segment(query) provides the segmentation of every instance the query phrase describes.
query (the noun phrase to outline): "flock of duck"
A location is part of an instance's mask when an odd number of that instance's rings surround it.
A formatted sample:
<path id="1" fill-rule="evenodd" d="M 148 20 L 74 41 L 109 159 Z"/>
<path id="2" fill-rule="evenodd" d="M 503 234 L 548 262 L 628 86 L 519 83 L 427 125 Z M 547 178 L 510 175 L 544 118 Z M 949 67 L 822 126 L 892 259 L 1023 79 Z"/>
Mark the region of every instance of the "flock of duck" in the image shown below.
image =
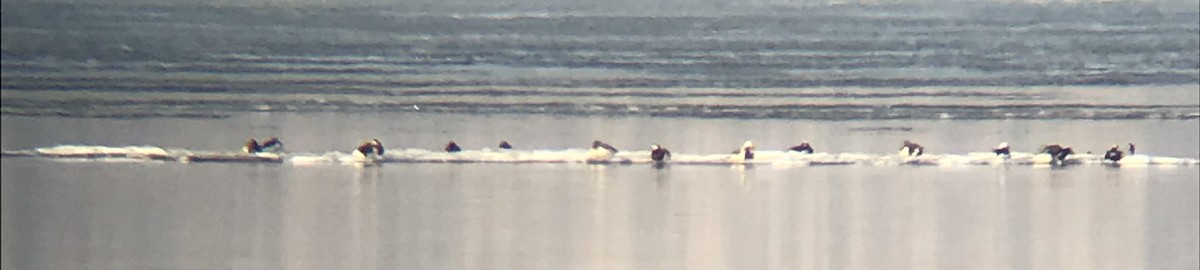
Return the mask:
<path id="1" fill-rule="evenodd" d="M 271 137 L 262 144 L 252 138 L 245 144 L 243 151 L 250 154 L 269 152 L 279 153 L 283 151 L 283 142 L 275 137 Z M 1063 165 L 1069 155 L 1076 154 L 1071 147 L 1055 144 L 1042 146 L 1041 152 L 1050 155 L 1050 165 Z M 594 140 L 589 151 L 589 161 L 602 161 L 611 159 L 619 150 L 613 146 L 598 140 Z M 382 157 L 385 151 L 381 142 L 377 139 L 370 139 L 359 145 L 354 152 L 360 157 L 377 159 Z M 733 161 L 745 161 L 754 159 L 755 146 L 752 141 L 745 141 L 741 147 L 733 152 Z M 918 157 L 925 153 L 925 148 L 921 145 L 911 141 L 905 140 L 899 150 L 899 155 L 909 157 Z M 657 144 L 652 144 L 650 154 L 651 161 L 660 162 L 669 162 L 671 154 L 669 150 Z M 1105 154 L 1103 159 L 1115 162 L 1121 160 L 1125 155 L 1118 145 L 1113 145 Z M 993 148 L 992 151 L 996 156 L 1011 157 L 1010 146 L 1005 142 Z M 807 142 L 802 142 L 801 144 L 791 147 L 786 151 L 791 151 L 812 154 L 816 150 Z M 461 152 L 462 148 L 454 141 L 450 141 L 443 150 L 450 153 Z M 506 141 L 501 141 L 498 146 L 501 149 L 513 149 L 512 145 Z M 1128 149 L 1130 156 L 1135 154 L 1135 145 L 1129 142 Z"/>

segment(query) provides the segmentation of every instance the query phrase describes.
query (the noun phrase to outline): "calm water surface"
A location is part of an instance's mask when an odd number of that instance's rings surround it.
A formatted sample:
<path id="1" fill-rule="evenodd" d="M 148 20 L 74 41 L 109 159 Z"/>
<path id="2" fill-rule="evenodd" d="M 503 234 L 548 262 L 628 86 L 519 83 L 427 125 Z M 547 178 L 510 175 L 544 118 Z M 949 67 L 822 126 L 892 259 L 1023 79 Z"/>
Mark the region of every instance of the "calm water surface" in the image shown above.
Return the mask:
<path id="1" fill-rule="evenodd" d="M 1196 168 L 1113 168 L 1097 166 L 1054 169 L 1013 166 L 945 168 L 929 167 L 812 167 L 798 168 L 703 166 L 628 166 L 473 164 L 388 164 L 378 167 L 214 164 L 64 163 L 35 159 L 6 159 L 3 163 L 3 265 L 8 269 L 151 268 L 235 268 L 355 269 L 382 268 L 458 269 L 468 268 L 577 269 L 645 268 L 758 269 L 834 268 L 839 269 L 1184 269 L 1197 267 L 1199 205 Z"/>
<path id="2" fill-rule="evenodd" d="M 610 269 L 614 268 L 767 269 L 1188 269 L 1200 267 L 1196 254 L 1200 251 L 1200 169 L 1194 166 L 1111 167 L 1093 164 L 1054 169 L 1017 165 L 979 166 L 730 166 L 674 165 L 659 169 L 646 165 L 526 164 L 386 164 L 378 166 L 267 164 L 198 164 L 107 161 L 79 161 L 5 157 L 2 166 L 4 269 L 148 268 L 319 269 L 414 268 L 425 269 Z M 960 154 L 985 149 L 1004 139 L 1018 149 L 1044 142 L 1065 141 L 1097 152 L 1113 142 L 1138 141 L 1142 153 L 1179 157 L 1199 157 L 1198 121 L 1164 120 L 1096 121 L 1038 120 L 956 121 L 823 121 L 564 117 L 531 115 L 381 114 L 263 114 L 220 119 L 115 119 L 35 117 L 2 117 L 4 150 L 71 144 L 122 146 L 144 144 L 192 149 L 234 150 L 249 133 L 281 135 L 293 151 L 345 151 L 360 139 L 376 135 L 393 148 L 437 148 L 451 137 L 473 150 L 504 137 L 521 147 L 536 149 L 580 148 L 593 138 L 607 138 L 620 148 L 636 148 L 656 141 L 684 153 L 722 153 L 751 137 L 764 148 L 781 148 L 803 138 L 830 152 L 891 153 L 900 139 L 917 138 L 935 151 Z"/>
<path id="3" fill-rule="evenodd" d="M 1137 143 L 1139 155 L 1200 159 L 1200 12 L 1194 1 L 1027 3 L 1020 1 L 883 1 L 700 1 L 410 1 L 186 1 L 3 1 L 0 18 L 0 131 L 1 269 L 1138 269 L 1200 269 L 1200 165 L 1113 167 L 1096 164 L 1051 168 L 1015 165 L 899 166 L 683 166 L 552 164 L 388 164 L 367 168 L 332 164 L 201 164 L 15 157 L 44 147 L 150 146 L 182 151 L 237 151 L 248 138 L 281 137 L 292 152 L 316 156 L 349 151 L 364 139 L 378 138 L 390 149 L 439 149 L 451 139 L 472 151 L 508 140 L 520 151 L 582 149 L 599 138 L 630 154 L 658 143 L 680 154 L 724 154 L 751 139 L 762 150 L 781 150 L 807 140 L 820 152 L 889 155 L 907 138 L 922 143 L 931 156 L 984 152 L 1005 141 L 1017 152 L 1033 152 L 1047 143 L 1069 144 L 1080 152 L 1101 153 L 1113 144 Z"/>

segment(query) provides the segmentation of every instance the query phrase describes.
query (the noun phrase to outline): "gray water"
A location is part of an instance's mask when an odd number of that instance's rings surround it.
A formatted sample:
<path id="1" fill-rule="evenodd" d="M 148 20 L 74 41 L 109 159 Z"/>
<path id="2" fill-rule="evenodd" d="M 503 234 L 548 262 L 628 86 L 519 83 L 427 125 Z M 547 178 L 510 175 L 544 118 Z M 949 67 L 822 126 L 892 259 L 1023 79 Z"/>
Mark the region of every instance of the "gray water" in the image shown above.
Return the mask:
<path id="1" fill-rule="evenodd" d="M 142 268 L 317 269 L 417 268 L 422 269 L 610 269 L 614 268 L 765 269 L 827 268 L 848 269 L 1190 269 L 1197 266 L 1199 214 L 1195 168 L 1144 168 L 1135 170 L 1094 167 L 1037 170 L 1026 167 L 972 167 L 962 168 L 900 167 L 878 168 L 815 167 L 799 169 L 747 168 L 715 166 L 675 167 L 511 164 L 388 164 L 378 167 L 291 168 L 279 165 L 212 164 L 60 163 L 31 159 L 5 159 L 3 165 L 3 265 L 5 269 L 138 269 Z"/>
<path id="2" fill-rule="evenodd" d="M 1194 119 L 1200 116 L 1195 87 L 1200 81 L 1200 7 L 1191 2 L 1159 1 L 1120 3 L 1024 3 L 1018 2 L 847 4 L 746 2 L 695 4 L 666 1 L 594 1 L 535 4 L 513 1 L 493 3 L 421 3 L 370 4 L 356 1 L 294 2 L 263 5 L 208 2 L 144 4 L 116 0 L 95 3 L 4 1 L 0 45 L 5 115 L 97 117 L 165 117 L 218 118 L 245 111 L 390 112 L 418 107 L 437 112 L 728 118 L 818 119 L 829 120 L 896 119 Z M 1132 97 L 1157 97 L 1159 101 L 1128 99 Z"/>
<path id="3" fill-rule="evenodd" d="M 115 268 L 356 269 L 379 268 L 460 269 L 466 268 L 577 269 L 647 268 L 740 269 L 752 268 L 925 269 L 1188 269 L 1200 266 L 1195 254 L 1200 251 L 1200 171 L 1195 165 L 1120 167 L 1092 164 L 1050 168 L 1023 165 L 881 166 L 669 165 L 659 170 L 650 165 L 390 163 L 372 167 L 341 165 L 163 163 L 158 161 L 50 159 L 33 157 L 3 158 L 3 265 L 5 269 Z M 246 134 L 275 134 L 284 138 L 293 152 L 347 151 L 363 137 L 376 136 L 392 149 L 409 148 L 437 149 L 451 137 L 468 149 L 486 147 L 503 137 L 525 149 L 585 148 L 594 136 L 623 149 L 638 149 L 658 141 L 678 153 L 721 153 L 738 146 L 743 139 L 755 139 L 762 149 L 781 148 L 804 138 L 826 152 L 892 153 L 901 138 L 915 138 L 929 146 L 931 154 L 986 151 L 998 140 L 1007 139 L 1017 151 L 1045 141 L 1069 141 L 1079 149 L 1103 150 L 1109 143 L 1128 140 L 1139 143 L 1139 152 L 1159 156 L 1200 158 L 1200 120 L 1079 121 L 1075 120 L 845 121 L 571 117 L 532 115 L 473 115 L 405 112 L 388 114 L 301 113 L 252 113 L 221 119 L 134 119 L 8 116 L 1 118 L 4 150 L 61 144 L 100 145 L 140 145 L 236 151 Z"/>
<path id="4" fill-rule="evenodd" d="M 911 165 L 900 163 L 817 166 L 772 163 L 747 165 L 592 165 L 566 160 L 550 163 L 388 163 L 376 166 L 329 163 L 190 163 L 123 158 L 67 158 L 32 154 L 46 149 L 141 146 L 235 154 L 247 138 L 281 137 L 292 154 L 319 157 L 348 152 L 364 139 L 379 138 L 392 153 L 409 149 L 437 150 L 452 139 L 469 151 L 491 147 L 506 139 L 520 151 L 571 153 L 601 139 L 631 154 L 659 143 L 679 154 L 725 154 L 751 139 L 762 151 L 778 151 L 807 140 L 821 153 L 853 153 L 891 159 L 902 140 L 919 141 L 931 155 L 963 157 L 1007 141 L 1015 152 L 1032 153 L 1047 143 L 1070 144 L 1082 156 L 1101 153 L 1113 144 L 1137 143 L 1139 155 L 1185 161 L 1200 159 L 1200 8 L 1196 1 L 1030 3 L 1013 1 L 941 2 L 818 1 L 799 3 L 768 1 L 494 1 L 238 1 L 9 1 L 0 4 L 0 147 L 5 152 L 0 168 L 0 269 L 12 269 L 920 269 L 1200 269 L 1200 168 L 1192 162 L 1128 166 L 1095 162 L 1055 167 L 1008 163 Z"/>

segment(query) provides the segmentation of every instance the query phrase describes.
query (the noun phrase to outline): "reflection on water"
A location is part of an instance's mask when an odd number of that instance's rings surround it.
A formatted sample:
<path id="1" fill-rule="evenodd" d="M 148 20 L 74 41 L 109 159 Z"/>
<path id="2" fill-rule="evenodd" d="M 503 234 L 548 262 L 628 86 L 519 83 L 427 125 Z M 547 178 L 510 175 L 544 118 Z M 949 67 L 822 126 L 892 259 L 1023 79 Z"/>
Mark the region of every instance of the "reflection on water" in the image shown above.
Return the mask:
<path id="1" fill-rule="evenodd" d="M 1197 172 L 1194 168 L 1153 167 L 1141 168 L 1073 167 L 1057 170 L 1022 167 L 776 167 L 531 164 L 390 164 L 370 167 L 330 166 L 299 167 L 233 164 L 64 164 L 31 159 L 4 159 L 3 171 L 3 263 L 4 269 L 161 268 L 308 269 L 370 269 L 381 268 L 458 269 L 499 268 L 544 269 L 680 268 L 695 269 L 1092 269 L 1195 268 L 1198 238 Z"/>

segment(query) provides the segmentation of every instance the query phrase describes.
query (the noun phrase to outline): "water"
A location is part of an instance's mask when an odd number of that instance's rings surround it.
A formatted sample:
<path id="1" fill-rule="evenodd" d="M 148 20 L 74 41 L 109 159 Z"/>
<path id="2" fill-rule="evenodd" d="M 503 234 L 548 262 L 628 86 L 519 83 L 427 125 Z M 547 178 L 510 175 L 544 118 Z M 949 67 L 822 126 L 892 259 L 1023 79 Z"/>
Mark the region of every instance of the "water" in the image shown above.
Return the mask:
<path id="1" fill-rule="evenodd" d="M 222 119 L 161 118 L 143 119 L 10 116 L 1 118 L 5 123 L 23 128 L 0 130 L 4 150 L 36 149 L 59 145 L 148 146 L 177 149 L 238 152 L 246 138 L 254 135 L 260 139 L 273 135 L 283 138 L 289 151 L 301 153 L 349 152 L 366 138 L 378 138 L 390 150 L 413 149 L 440 150 L 451 139 L 467 150 L 495 149 L 500 140 L 510 141 L 518 151 L 587 149 L 593 140 L 603 140 L 625 151 L 647 151 L 652 143 L 662 144 L 676 154 L 724 154 L 737 149 L 746 140 L 753 140 L 760 151 L 780 151 L 804 141 L 813 143 L 818 152 L 890 155 L 907 139 L 922 143 L 930 154 L 965 154 L 989 151 L 1000 142 L 1009 142 L 1015 152 L 1037 152 L 1043 144 L 1062 143 L 1074 146 L 1079 153 L 1101 153 L 1113 144 L 1136 143 L 1140 155 L 1200 159 L 1200 143 L 1189 139 L 1200 136 L 1200 120 L 1131 120 L 1111 121 L 1049 120 L 877 120 L 841 121 L 762 119 L 719 119 L 628 117 L 589 117 L 542 115 L 478 115 L 408 112 L 352 114 L 336 113 L 250 113 Z"/>
<path id="2" fill-rule="evenodd" d="M 61 159 L 5 157 L 3 167 L 5 268 L 378 268 L 757 268 L 1071 268 L 1170 269 L 1196 266 L 1199 218 L 1197 165 L 1112 166 L 1090 163 L 1057 168 L 1024 164 L 942 165 L 865 164 L 820 166 L 772 163 L 748 165 L 671 165 L 658 169 L 649 164 L 521 163 L 394 163 L 365 167 L 348 164 L 181 163 L 130 159 Z M 656 140 L 681 155 L 723 153 L 740 145 L 741 139 L 754 139 L 762 149 L 781 149 L 803 137 L 822 152 L 892 153 L 901 138 L 916 138 L 930 147 L 930 156 L 985 151 L 1003 137 L 1018 151 L 1043 141 L 1071 141 L 1080 149 L 1102 150 L 1117 138 L 1139 142 L 1139 151 L 1153 156 L 1198 158 L 1200 122 L 1175 120 L 820 121 L 563 117 L 531 115 L 491 116 L 427 113 L 349 115 L 340 113 L 254 113 L 222 119 L 131 119 L 4 116 L 3 136 L 4 150 L 72 143 L 86 145 L 155 145 L 172 149 L 204 149 L 235 152 L 246 133 L 281 135 L 292 152 L 349 151 L 362 137 L 377 136 L 395 153 L 404 148 L 438 149 L 450 137 L 472 152 L 506 138 L 520 149 L 583 149 L 596 136 L 630 152 Z"/>
<path id="3" fill-rule="evenodd" d="M 1200 81 L 1200 13 L 1172 2 L 1083 4 L 962 3 L 953 5 L 818 5 L 748 4 L 714 8 L 599 4 L 514 5 L 404 4 L 377 6 L 248 6 L 213 4 L 61 4 L 12 1 L 4 3 L 2 42 L 5 114 L 99 117 L 227 117 L 231 111 L 396 111 L 419 107 L 434 111 L 476 113 L 534 113 L 692 117 L 821 119 L 936 119 L 945 117 L 975 119 L 1192 119 L 1200 117 L 1193 86 Z M 1137 95 L 1171 101 L 1140 103 L 1115 92 L 1147 88 L 1157 91 L 1166 87 L 1163 95 Z"/>
<path id="4" fill-rule="evenodd" d="M 1195 168 L 1145 168 L 1136 170 L 1089 167 L 1032 170 L 1026 167 L 972 167 L 964 168 L 900 167 L 874 168 L 816 167 L 788 170 L 707 166 L 656 170 L 649 166 L 592 167 L 587 165 L 499 164 L 394 164 L 364 168 L 344 166 L 293 169 L 281 165 L 89 163 L 64 164 L 28 159 L 6 159 L 3 165 L 5 269 L 44 268 L 393 268 L 451 269 L 472 268 L 705 268 L 828 268 L 859 269 L 892 268 L 1064 268 L 1175 269 L 1196 266 L 1197 185 Z"/>
<path id="5" fill-rule="evenodd" d="M 336 2 L 332 3 L 39 3 L 7 1 L 2 4 L 0 112 L 2 261 L 3 269 L 153 268 L 312 269 L 416 268 L 421 269 L 602 269 L 623 268 L 754 269 L 1041 269 L 1200 269 L 1200 109 L 1200 14 L 1193 2 L 1128 3 L 782 4 L 753 1 L 704 5 L 652 1 L 536 4 L 517 1 L 496 4 Z M 282 137 L 289 154 L 274 162 L 189 163 L 195 155 L 235 157 L 246 138 Z M 379 138 L 388 149 L 387 163 L 366 166 L 348 161 L 355 146 L 369 138 Z M 1070 144 L 1077 152 L 1069 166 L 1034 165 L 1035 153 L 1047 143 Z M 587 147 L 597 138 L 622 149 L 612 164 L 587 164 Z M 1136 143 L 1139 154 L 1118 165 L 1099 161 L 1112 144 Z M 757 162 L 728 162 L 729 154 L 748 139 L 760 149 Z M 650 144 L 670 148 L 676 160 L 660 168 L 647 161 Z M 894 155 L 902 140 L 921 142 L 929 154 L 915 159 Z M 1016 153 L 1007 161 L 988 153 L 999 142 L 1008 142 Z M 818 151 L 811 156 L 781 151 L 805 140 Z M 436 151 L 452 139 L 467 151 L 453 155 Z M 494 150 L 501 139 L 513 143 L 513 151 Z"/>

